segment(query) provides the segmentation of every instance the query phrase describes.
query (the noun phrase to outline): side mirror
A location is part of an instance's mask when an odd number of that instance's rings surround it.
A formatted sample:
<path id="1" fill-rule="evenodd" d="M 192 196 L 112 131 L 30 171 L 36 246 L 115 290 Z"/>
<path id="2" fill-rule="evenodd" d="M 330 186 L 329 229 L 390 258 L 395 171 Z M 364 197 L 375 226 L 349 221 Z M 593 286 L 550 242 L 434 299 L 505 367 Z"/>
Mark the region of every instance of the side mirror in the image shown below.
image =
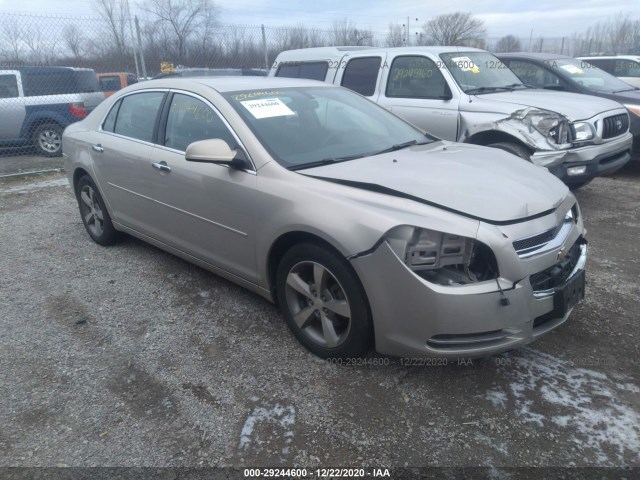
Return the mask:
<path id="1" fill-rule="evenodd" d="M 213 163 L 223 165 L 227 165 L 232 168 L 237 169 L 244 169 L 248 167 L 248 162 L 245 154 L 242 149 L 232 150 L 224 140 L 218 139 L 209 139 L 194 142 L 188 145 L 185 154 L 185 160 L 195 162 Z"/>
<path id="2" fill-rule="evenodd" d="M 564 86 L 561 84 L 548 84 L 543 87 L 545 89 L 557 91 L 561 91 L 565 90 Z"/>

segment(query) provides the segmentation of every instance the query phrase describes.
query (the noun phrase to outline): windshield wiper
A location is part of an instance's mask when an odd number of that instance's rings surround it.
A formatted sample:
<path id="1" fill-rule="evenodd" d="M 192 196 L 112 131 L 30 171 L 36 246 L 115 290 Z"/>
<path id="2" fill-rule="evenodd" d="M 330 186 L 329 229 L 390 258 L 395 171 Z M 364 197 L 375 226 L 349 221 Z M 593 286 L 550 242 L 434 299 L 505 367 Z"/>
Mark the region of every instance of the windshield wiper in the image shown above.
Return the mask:
<path id="1" fill-rule="evenodd" d="M 363 157 L 363 155 L 351 155 L 353 156 L 348 156 L 332 158 L 326 158 L 318 161 L 310 162 L 298 165 L 293 165 L 286 168 L 292 171 L 328 165 L 356 159 Z"/>
<path id="2" fill-rule="evenodd" d="M 634 91 L 639 89 L 637 88 L 628 88 L 630 89 L 626 89 L 610 92 L 614 94 L 630 91 Z"/>
<path id="3" fill-rule="evenodd" d="M 398 144 L 395 144 L 388 148 L 371 154 L 372 156 L 396 151 L 415 145 L 424 145 L 432 142 L 419 142 L 416 140 L 411 140 L 406 142 Z"/>
<path id="4" fill-rule="evenodd" d="M 464 92 L 468 94 L 494 92 L 498 90 L 502 90 L 513 91 L 517 85 L 519 86 L 523 84 L 512 84 L 514 85 L 502 86 L 496 86 L 486 87 L 486 86 L 469 89 Z"/>

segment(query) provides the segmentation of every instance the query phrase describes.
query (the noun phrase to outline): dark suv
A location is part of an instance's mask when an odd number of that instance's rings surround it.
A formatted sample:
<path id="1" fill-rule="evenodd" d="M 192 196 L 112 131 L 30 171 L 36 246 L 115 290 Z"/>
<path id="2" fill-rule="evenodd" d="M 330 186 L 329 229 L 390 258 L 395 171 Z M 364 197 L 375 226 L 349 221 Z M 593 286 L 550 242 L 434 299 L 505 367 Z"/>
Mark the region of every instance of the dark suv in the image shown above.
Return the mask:
<path id="1" fill-rule="evenodd" d="M 31 144 L 35 145 L 39 153 L 48 156 L 57 156 L 61 154 L 61 138 L 64 128 L 68 125 L 82 119 L 105 98 L 104 93 L 100 91 L 95 70 L 65 67 L 21 67 L 0 69 L 0 146 L 13 147 Z"/>

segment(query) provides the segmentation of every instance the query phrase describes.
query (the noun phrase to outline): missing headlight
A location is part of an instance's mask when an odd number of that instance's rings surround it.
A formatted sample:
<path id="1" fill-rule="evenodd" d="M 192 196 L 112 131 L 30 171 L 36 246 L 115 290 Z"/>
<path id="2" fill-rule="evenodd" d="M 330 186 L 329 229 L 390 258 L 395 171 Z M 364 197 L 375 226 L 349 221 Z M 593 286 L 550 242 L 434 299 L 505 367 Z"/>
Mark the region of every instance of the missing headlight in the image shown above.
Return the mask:
<path id="1" fill-rule="evenodd" d="M 417 275 L 430 282 L 442 285 L 460 285 L 498 278 L 498 268 L 495 256 L 488 246 L 471 238 L 447 233 L 407 226 L 400 226 L 390 231 L 386 237 L 388 243 L 402 261 Z"/>

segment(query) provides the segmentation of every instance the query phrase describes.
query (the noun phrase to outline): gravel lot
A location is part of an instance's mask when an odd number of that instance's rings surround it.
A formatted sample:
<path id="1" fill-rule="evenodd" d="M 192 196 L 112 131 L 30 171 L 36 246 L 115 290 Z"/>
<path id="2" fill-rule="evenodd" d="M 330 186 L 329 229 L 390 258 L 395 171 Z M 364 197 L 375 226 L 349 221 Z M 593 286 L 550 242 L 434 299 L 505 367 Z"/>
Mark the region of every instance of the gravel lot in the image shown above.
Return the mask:
<path id="1" fill-rule="evenodd" d="M 578 193 L 590 238 L 587 297 L 564 326 L 526 348 L 496 357 L 461 365 L 406 367 L 393 358 L 370 356 L 384 366 L 335 366 L 310 355 L 295 341 L 274 306 L 239 287 L 129 236 L 110 249 L 98 246 L 86 235 L 65 178 L 60 175 L 0 181 L 0 466 L 244 466 L 355 467 L 480 466 L 491 467 L 552 466 L 640 466 L 640 219 L 640 165 L 639 161 L 612 177 L 597 179 Z"/>

